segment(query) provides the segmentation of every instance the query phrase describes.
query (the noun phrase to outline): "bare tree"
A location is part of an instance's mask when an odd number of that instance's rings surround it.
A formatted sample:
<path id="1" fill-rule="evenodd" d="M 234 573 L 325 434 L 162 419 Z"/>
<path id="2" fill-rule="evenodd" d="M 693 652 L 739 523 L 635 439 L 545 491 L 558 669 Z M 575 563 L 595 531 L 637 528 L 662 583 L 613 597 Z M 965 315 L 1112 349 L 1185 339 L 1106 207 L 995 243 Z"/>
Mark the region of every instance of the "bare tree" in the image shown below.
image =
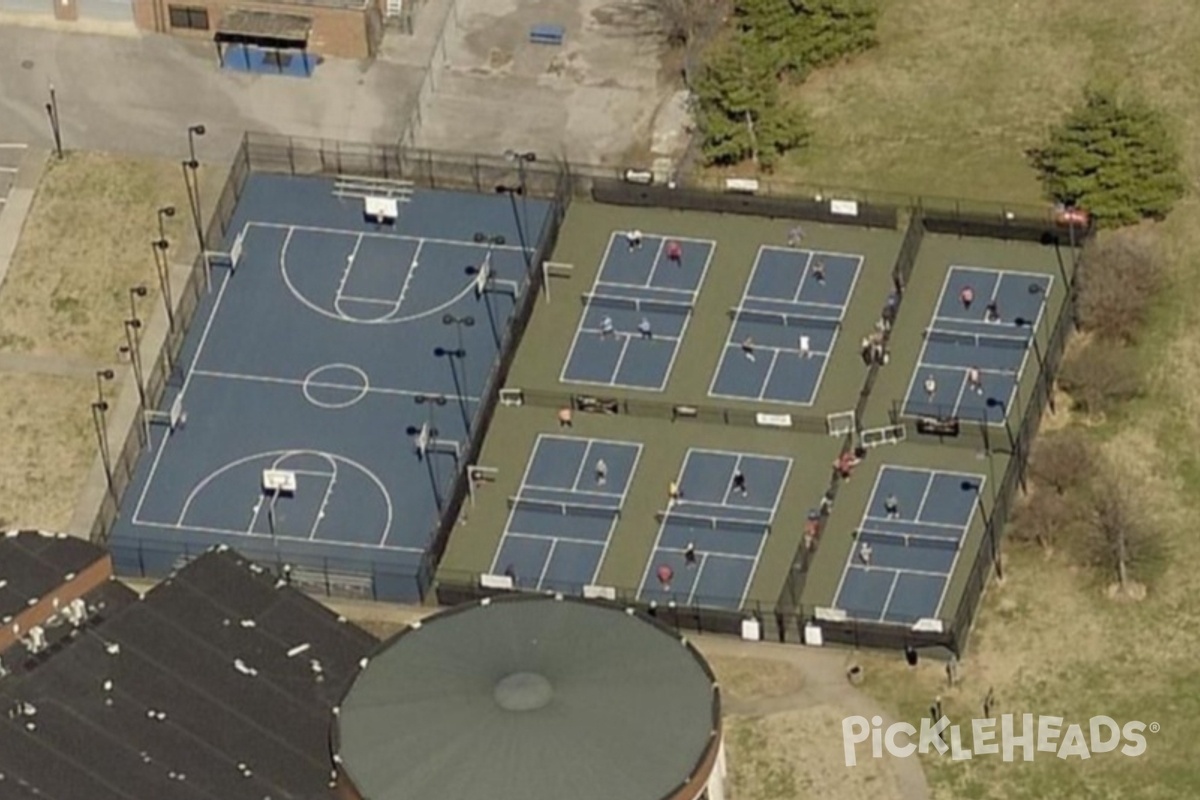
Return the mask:
<path id="1" fill-rule="evenodd" d="M 1139 507 L 1139 498 L 1127 477 L 1122 475 L 1119 467 L 1109 464 L 1100 468 L 1094 477 L 1090 499 L 1091 522 L 1093 527 L 1092 548 L 1094 562 L 1102 568 L 1114 572 L 1121 591 L 1128 589 L 1132 568 L 1137 565 L 1148 564 L 1154 559 L 1160 546 L 1154 535 L 1152 520 Z"/>
<path id="2" fill-rule="evenodd" d="M 1044 549 L 1048 549 L 1064 537 L 1069 536 L 1084 527 L 1089 520 L 1089 508 L 1077 492 L 1062 494 L 1044 487 L 1031 493 L 1026 501 L 1016 508 L 1012 528 L 1015 538 L 1035 542 Z"/>
<path id="3" fill-rule="evenodd" d="M 1152 303 L 1165 284 L 1165 273 L 1153 237 L 1145 231 L 1129 230 L 1105 235 L 1090 242 L 1083 251 L 1079 277 L 1078 320 L 1081 328 L 1091 331 L 1102 338 L 1127 343 L 1134 342 Z"/>
<path id="4" fill-rule="evenodd" d="M 1088 466 L 1095 458 L 1095 449 L 1090 439 L 1077 428 L 1066 428 L 1055 432 L 1040 436 L 1035 440 L 1029 464 L 1029 472 L 1032 477 L 1053 489 L 1056 494 L 1061 495 L 1086 483 L 1089 476 Z"/>

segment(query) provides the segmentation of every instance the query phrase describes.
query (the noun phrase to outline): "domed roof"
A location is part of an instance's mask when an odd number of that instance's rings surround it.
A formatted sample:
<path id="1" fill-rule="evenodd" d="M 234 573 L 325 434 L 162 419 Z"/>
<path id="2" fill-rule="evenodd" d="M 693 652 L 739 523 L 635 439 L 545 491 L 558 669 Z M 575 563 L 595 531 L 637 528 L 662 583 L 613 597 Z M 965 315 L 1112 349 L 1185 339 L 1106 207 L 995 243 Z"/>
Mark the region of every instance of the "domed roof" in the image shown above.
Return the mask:
<path id="1" fill-rule="evenodd" d="M 491 800 L 662 800 L 691 779 L 719 740 L 720 710 L 716 681 L 700 655 L 681 637 L 651 619 L 615 605 L 574 599 L 515 595 L 448 610 L 392 638 L 367 664 L 345 697 L 336 720 L 335 748 L 342 770 L 363 797 L 373 800 L 487 798 Z"/>

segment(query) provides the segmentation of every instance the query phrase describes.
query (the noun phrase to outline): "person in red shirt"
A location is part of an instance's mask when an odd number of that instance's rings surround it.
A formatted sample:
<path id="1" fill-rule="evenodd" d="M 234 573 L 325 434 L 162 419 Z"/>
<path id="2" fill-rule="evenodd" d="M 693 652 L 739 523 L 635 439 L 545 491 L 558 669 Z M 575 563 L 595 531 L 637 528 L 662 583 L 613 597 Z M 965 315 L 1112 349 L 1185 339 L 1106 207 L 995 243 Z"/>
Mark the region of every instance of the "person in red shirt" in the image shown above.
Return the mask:
<path id="1" fill-rule="evenodd" d="M 666 245 L 666 253 L 668 260 L 677 266 L 682 266 L 683 251 L 680 243 L 674 240 L 669 240 Z"/>
<path id="2" fill-rule="evenodd" d="M 963 287 L 959 294 L 959 299 L 963 306 L 964 310 L 969 310 L 974 302 L 975 296 L 973 288 L 969 285 Z"/>

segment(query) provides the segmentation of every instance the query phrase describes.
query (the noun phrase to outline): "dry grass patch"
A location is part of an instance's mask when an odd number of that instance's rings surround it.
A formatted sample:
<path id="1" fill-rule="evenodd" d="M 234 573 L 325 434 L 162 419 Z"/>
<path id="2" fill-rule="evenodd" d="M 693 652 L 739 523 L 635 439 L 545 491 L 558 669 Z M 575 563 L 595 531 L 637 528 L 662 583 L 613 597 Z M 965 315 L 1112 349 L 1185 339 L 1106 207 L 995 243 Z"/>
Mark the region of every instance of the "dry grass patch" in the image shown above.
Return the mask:
<path id="1" fill-rule="evenodd" d="M 95 394 L 94 382 L 88 379 L 6 374 L 0 373 L 0 484 L 0 518 L 12 527 L 37 528 L 53 531 L 65 530 L 74 511 L 78 489 L 97 454 L 89 408 Z"/>
<path id="2" fill-rule="evenodd" d="M 810 709 L 777 714 L 759 718 L 729 717 L 726 722 L 726 735 L 730 772 L 731 800 L 794 800 L 806 797 L 835 798 L 839 800 L 901 800 L 904 796 L 886 760 L 863 759 L 853 768 L 845 767 L 840 732 L 845 710 L 829 706 L 817 706 Z"/>
<path id="3" fill-rule="evenodd" d="M 166 221 L 173 261 L 191 259 L 196 249 L 186 190 L 179 161 L 143 160 L 97 153 L 69 153 L 63 161 L 51 160 L 39 187 L 0 296 L 0 350 L 85 357 L 101 362 L 111 362 L 123 337 L 122 321 L 130 314 L 129 287 L 144 283 L 152 294 L 139 302 L 143 319 L 161 311 L 151 243 L 158 235 L 156 209 L 170 204 L 178 208 L 175 217 Z M 215 202 L 219 171 L 202 171 L 202 201 Z"/>
<path id="4" fill-rule="evenodd" d="M 760 699 L 784 697 L 800 691 L 804 686 L 804 676 L 797 667 L 781 660 L 726 656 L 708 656 L 708 660 L 721 685 L 722 693 L 727 704 L 738 704 Z"/>

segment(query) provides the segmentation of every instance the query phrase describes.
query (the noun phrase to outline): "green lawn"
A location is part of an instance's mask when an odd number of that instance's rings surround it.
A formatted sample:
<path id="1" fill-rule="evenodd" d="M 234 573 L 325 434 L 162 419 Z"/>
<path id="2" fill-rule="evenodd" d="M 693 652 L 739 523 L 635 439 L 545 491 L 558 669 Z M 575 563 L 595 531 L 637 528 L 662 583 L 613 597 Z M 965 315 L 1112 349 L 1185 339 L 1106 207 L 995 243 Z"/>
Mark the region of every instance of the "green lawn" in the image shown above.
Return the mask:
<path id="1" fill-rule="evenodd" d="M 1194 796 L 1200 773 L 1191 745 L 1200 738 L 1198 677 L 1194 656 L 1200 644 L 1200 581 L 1194 568 L 1200 549 L 1194 528 L 1200 473 L 1200 345 L 1195 336 L 1200 295 L 1193 278 L 1200 266 L 1200 204 L 1190 195 L 1157 231 L 1174 280 L 1141 347 L 1148 369 L 1146 398 L 1107 420 L 1084 420 L 1111 451 L 1144 477 L 1144 492 L 1162 528 L 1170 564 L 1142 601 L 1115 601 L 1105 593 L 1110 578 L 1072 563 L 1067 554 L 1006 545 L 1006 582 L 989 588 L 958 688 L 947 692 L 938 664 L 909 671 L 893 655 L 867 655 L 868 689 L 904 717 L 915 721 L 939 692 L 955 717 L 980 716 L 979 701 L 993 687 L 1001 713 L 1057 714 L 1081 723 L 1094 714 L 1161 723 L 1162 731 L 1150 737 L 1147 755 L 1134 759 L 1102 754 L 1083 762 L 1040 755 L 1034 763 L 1005 763 L 997 758 L 966 761 L 930 760 L 927 770 L 939 798 L 1173 798 Z M 1093 81 L 1112 81 L 1168 111 L 1180 135 L 1187 175 L 1197 176 L 1200 143 L 1191 133 L 1200 121 L 1194 86 L 1200 70 L 1200 4 L 1183 0 L 1056 0 L 1052 3 L 945 0 L 884 0 L 878 50 L 815 76 L 795 94 L 813 113 L 817 129 L 813 148 L 791 159 L 779 177 L 820 185 L 864 187 L 910 194 L 959 196 L 1022 203 L 1045 202 L 1024 155 Z M 1062 413 L 1047 424 L 1066 424 Z"/>

